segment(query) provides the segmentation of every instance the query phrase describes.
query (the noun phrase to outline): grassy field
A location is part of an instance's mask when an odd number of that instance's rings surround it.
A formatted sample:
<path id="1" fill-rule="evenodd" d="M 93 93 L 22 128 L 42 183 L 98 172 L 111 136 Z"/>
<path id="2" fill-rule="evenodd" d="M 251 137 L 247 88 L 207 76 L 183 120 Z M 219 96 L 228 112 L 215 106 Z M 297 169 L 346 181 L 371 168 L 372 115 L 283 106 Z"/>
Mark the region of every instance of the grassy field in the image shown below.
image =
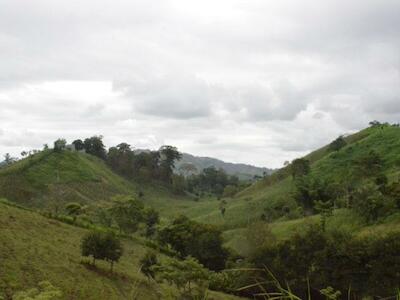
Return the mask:
<path id="1" fill-rule="evenodd" d="M 147 280 L 139 271 L 139 261 L 146 251 L 146 247 L 131 240 L 123 240 L 125 250 L 120 262 L 116 265 L 114 274 L 109 273 L 109 265 L 103 262 L 97 262 L 98 269 L 93 269 L 81 263 L 83 259 L 80 255 L 80 241 L 86 230 L 46 218 L 36 213 L 0 203 L 0 295 L 35 287 L 39 281 L 48 280 L 54 285 L 60 288 L 64 295 L 63 299 L 136 299 L 132 296 L 138 293 L 138 299 L 176 299 L 172 296 L 177 292 L 172 287 L 165 284 L 161 285 Z M 211 292 L 209 299 L 239 299 L 235 297 L 219 293 Z"/>

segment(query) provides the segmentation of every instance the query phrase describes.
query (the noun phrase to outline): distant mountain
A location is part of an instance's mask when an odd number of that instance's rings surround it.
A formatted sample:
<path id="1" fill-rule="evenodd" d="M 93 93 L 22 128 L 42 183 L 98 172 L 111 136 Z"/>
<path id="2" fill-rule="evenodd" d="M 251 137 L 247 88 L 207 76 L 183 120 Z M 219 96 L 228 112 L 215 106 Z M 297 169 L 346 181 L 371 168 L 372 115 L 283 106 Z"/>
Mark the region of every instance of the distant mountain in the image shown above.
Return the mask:
<path id="1" fill-rule="evenodd" d="M 245 164 L 224 162 L 224 161 L 215 158 L 205 157 L 200 157 L 192 155 L 187 153 L 182 153 L 182 159 L 176 163 L 176 169 L 178 173 L 182 173 L 181 168 L 185 165 L 189 165 L 194 166 L 193 173 L 199 173 L 205 168 L 211 167 L 213 166 L 218 169 L 220 168 L 224 170 L 227 174 L 232 175 L 236 175 L 242 180 L 253 180 L 255 176 L 263 176 L 264 173 L 270 175 L 273 171 L 273 169 L 262 167 L 258 167 L 251 165 Z"/>

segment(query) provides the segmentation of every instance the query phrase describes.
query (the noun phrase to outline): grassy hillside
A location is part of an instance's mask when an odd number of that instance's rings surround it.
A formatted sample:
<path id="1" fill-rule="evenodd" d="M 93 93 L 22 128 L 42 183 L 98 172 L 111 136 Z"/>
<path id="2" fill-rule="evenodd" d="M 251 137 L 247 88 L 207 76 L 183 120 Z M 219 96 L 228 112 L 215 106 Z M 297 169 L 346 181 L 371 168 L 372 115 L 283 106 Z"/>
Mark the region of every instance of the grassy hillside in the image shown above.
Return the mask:
<path id="1" fill-rule="evenodd" d="M 100 160 L 93 156 L 82 153 L 65 151 L 61 153 L 56 153 L 50 150 L 47 150 L 25 159 L 17 162 L 6 168 L 0 170 L 0 196 L 25 205 L 32 206 L 45 207 L 60 201 L 76 201 L 84 203 L 88 203 L 94 200 L 108 199 L 110 196 L 118 193 L 123 194 L 128 194 L 134 192 L 134 187 L 128 182 L 115 174 Z"/>
<path id="2" fill-rule="evenodd" d="M 64 295 L 63 299 L 136 299 L 132 296 L 137 293 L 139 299 L 149 300 L 154 299 L 175 299 L 167 296 L 176 292 L 171 286 L 157 284 L 149 281 L 139 272 L 139 261 L 147 249 L 144 246 L 131 240 L 124 240 L 123 244 L 125 249 L 124 254 L 116 266 L 114 275 L 108 272 L 109 266 L 103 262 L 97 262 L 98 268 L 94 269 L 81 263 L 82 259 L 79 246 L 81 238 L 87 231 L 81 228 L 74 227 L 42 216 L 33 212 L 17 208 L 0 203 L 0 297 L 21 290 L 36 286 L 39 281 L 48 280 L 54 285 L 61 289 Z M 211 292 L 209 299 L 239 299 L 227 295 Z"/>

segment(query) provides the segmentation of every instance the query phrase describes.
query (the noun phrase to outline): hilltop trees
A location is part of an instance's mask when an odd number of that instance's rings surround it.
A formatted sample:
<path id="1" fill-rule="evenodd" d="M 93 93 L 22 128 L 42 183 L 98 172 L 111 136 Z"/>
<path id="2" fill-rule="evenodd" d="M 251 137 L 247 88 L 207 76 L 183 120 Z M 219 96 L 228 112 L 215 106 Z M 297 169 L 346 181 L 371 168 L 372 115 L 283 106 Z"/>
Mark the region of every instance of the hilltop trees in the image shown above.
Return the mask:
<path id="1" fill-rule="evenodd" d="M 329 150 L 333 151 L 337 151 L 344 147 L 347 144 L 343 136 L 342 135 L 329 144 Z"/>
<path id="2" fill-rule="evenodd" d="M 78 139 L 72 142 L 72 143 L 77 151 L 84 150 L 85 144 L 84 146 L 84 142 L 80 139 Z"/>
<path id="3" fill-rule="evenodd" d="M 126 177 L 133 177 L 134 171 L 134 161 L 135 157 L 130 145 L 126 143 L 121 143 L 116 146 L 110 148 L 108 153 L 107 162 L 111 167 L 113 169 L 118 173 Z"/>
<path id="4" fill-rule="evenodd" d="M 66 141 L 67 140 L 59 138 L 61 139 L 57 139 L 54 143 L 54 151 L 57 152 L 61 152 L 64 148 L 65 150 L 66 142 Z"/>
<path id="5" fill-rule="evenodd" d="M 84 148 L 86 152 L 87 153 L 98 157 L 104 160 L 105 159 L 107 154 L 102 140 L 103 136 L 99 135 L 101 136 L 93 136 L 84 140 Z"/>
<path id="6" fill-rule="evenodd" d="M 113 270 L 113 266 L 115 262 L 118 262 L 123 252 L 123 248 L 121 243 L 119 239 L 112 233 L 106 233 L 95 231 L 91 232 L 84 236 L 81 242 L 81 252 L 82 256 L 91 256 L 93 259 L 93 265 L 95 265 L 96 259 L 105 260 L 109 262 L 111 271 Z"/>

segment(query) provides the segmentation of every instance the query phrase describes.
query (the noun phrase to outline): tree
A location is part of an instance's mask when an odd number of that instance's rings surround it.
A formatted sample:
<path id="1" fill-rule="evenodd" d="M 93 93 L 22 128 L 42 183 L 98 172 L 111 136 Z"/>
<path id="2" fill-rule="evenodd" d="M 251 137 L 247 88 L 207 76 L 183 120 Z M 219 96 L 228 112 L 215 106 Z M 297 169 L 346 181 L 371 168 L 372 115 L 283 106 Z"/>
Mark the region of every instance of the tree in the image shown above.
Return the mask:
<path id="1" fill-rule="evenodd" d="M 179 216 L 168 226 L 162 229 L 159 233 L 159 239 L 162 244 L 169 244 L 175 251 L 179 252 L 181 257 L 192 256 L 199 260 L 203 265 L 212 270 L 220 270 L 224 269 L 228 254 L 227 250 L 223 246 L 222 233 L 220 229 L 212 225 L 198 223 L 189 219 L 185 216 Z"/>
<path id="2" fill-rule="evenodd" d="M 185 188 L 185 179 L 182 175 L 178 175 L 174 174 L 172 176 L 172 188 L 173 192 L 177 194 L 181 194 L 184 192 Z"/>
<path id="3" fill-rule="evenodd" d="M 9 153 L 6 153 L 4 156 L 4 161 L 5 165 L 9 165 L 15 162 L 16 160 L 16 159 L 12 157 Z"/>
<path id="4" fill-rule="evenodd" d="M 61 138 L 59 139 L 57 139 L 54 143 L 54 151 L 56 152 L 60 152 L 65 149 L 66 144 L 66 140 Z"/>
<path id="5" fill-rule="evenodd" d="M 354 192 L 352 196 L 352 201 L 350 204 L 353 210 L 366 220 L 366 222 L 370 224 L 375 222 L 379 219 L 386 216 L 390 215 L 396 208 L 396 201 L 392 198 L 388 196 L 382 194 L 376 186 L 370 184 L 363 186 Z"/>
<path id="6" fill-rule="evenodd" d="M 126 177 L 131 178 L 134 176 L 134 161 L 135 157 L 134 153 L 129 144 L 125 143 L 121 143 L 115 147 L 111 147 L 108 153 L 107 162 L 111 167 L 114 170 L 118 173 Z"/>
<path id="7" fill-rule="evenodd" d="M 155 275 L 154 266 L 158 265 L 158 260 L 156 254 L 152 251 L 147 251 L 143 258 L 140 261 L 140 265 L 141 265 L 140 269 L 143 274 L 147 277 L 150 278 L 154 278 Z"/>
<path id="8" fill-rule="evenodd" d="M 132 196 L 118 195 L 112 198 L 113 205 L 110 209 L 111 214 L 113 217 L 119 228 L 120 232 L 132 233 L 137 231 L 139 223 L 143 221 L 144 215 L 144 207 L 143 203 Z"/>
<path id="9" fill-rule="evenodd" d="M 197 287 L 204 286 L 204 282 L 208 280 L 209 276 L 209 272 L 195 259 L 191 257 L 189 257 L 182 261 L 174 259 L 168 259 L 161 265 L 157 265 L 153 267 L 154 270 L 159 278 L 166 281 L 171 284 L 173 284 L 184 294 L 192 296 L 192 283 L 195 283 Z"/>
<path id="10" fill-rule="evenodd" d="M 93 136 L 84 140 L 84 146 L 86 153 L 96 156 L 102 159 L 106 159 L 107 154 L 106 153 L 105 147 L 102 140 L 103 136 L 99 135 L 101 136 Z"/>
<path id="11" fill-rule="evenodd" d="M 146 227 L 146 235 L 147 237 L 151 237 L 154 233 L 155 231 L 155 227 L 159 222 L 159 214 L 155 209 L 151 208 L 146 208 L 144 211 L 144 216 Z"/>
<path id="12" fill-rule="evenodd" d="M 119 260 L 122 255 L 123 251 L 122 245 L 120 241 L 114 234 L 109 232 L 105 233 L 103 232 L 96 231 L 90 232 L 84 236 L 81 242 L 81 252 L 82 256 L 91 256 L 93 259 L 93 265 L 95 265 L 95 259 L 105 260 L 110 262 L 110 266 L 111 272 L 113 269 L 113 264 Z"/>
<path id="13" fill-rule="evenodd" d="M 304 176 L 310 173 L 310 162 L 304 158 L 294 159 L 291 165 L 291 173 L 293 178 Z"/>
<path id="14" fill-rule="evenodd" d="M 347 144 L 343 136 L 341 135 L 332 142 L 329 145 L 329 150 L 333 151 L 337 151 L 344 147 Z"/>
<path id="15" fill-rule="evenodd" d="M 165 145 L 160 148 L 159 153 L 160 151 L 161 159 L 160 168 L 162 180 L 169 183 L 171 182 L 171 179 L 175 165 L 175 161 L 181 159 L 182 155 L 177 149 L 177 148 L 172 146 L 166 145 Z"/>
<path id="16" fill-rule="evenodd" d="M 80 139 L 78 139 L 72 142 L 72 143 L 77 151 L 84 150 L 84 142 Z"/>

